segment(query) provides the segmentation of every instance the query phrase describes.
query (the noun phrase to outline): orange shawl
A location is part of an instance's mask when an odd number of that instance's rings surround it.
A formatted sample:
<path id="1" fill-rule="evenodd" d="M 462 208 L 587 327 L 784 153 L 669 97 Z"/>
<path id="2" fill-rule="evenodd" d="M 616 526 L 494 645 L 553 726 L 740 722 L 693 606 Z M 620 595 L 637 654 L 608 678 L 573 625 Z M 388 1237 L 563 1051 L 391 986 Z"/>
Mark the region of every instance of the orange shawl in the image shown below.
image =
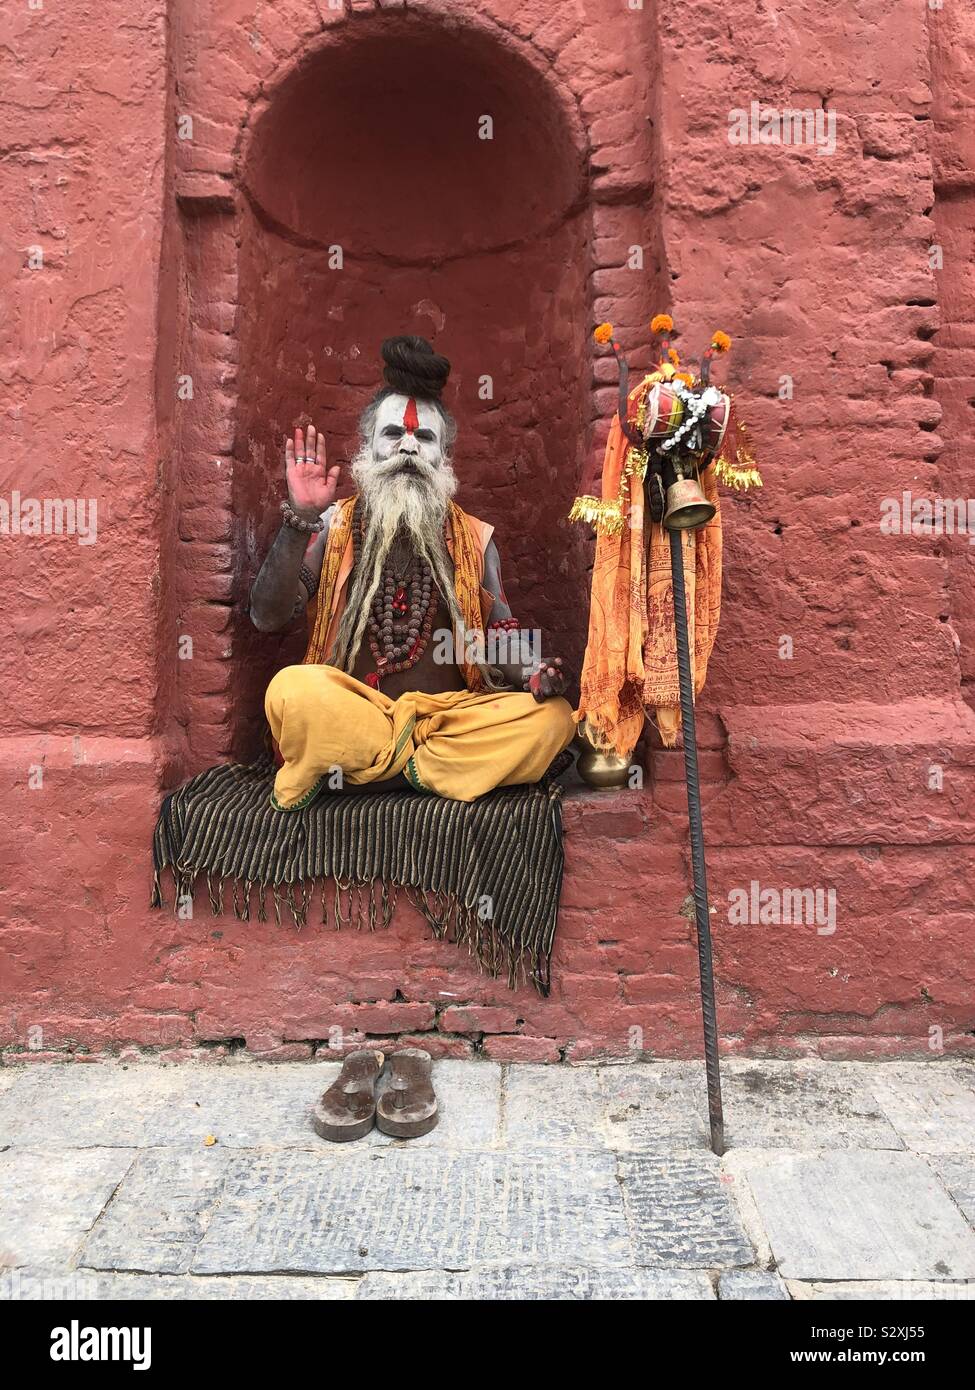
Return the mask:
<path id="1" fill-rule="evenodd" d="M 680 725 L 680 703 L 673 605 L 669 532 L 644 515 L 644 478 L 616 415 L 607 442 L 602 475 L 602 499 L 622 498 L 624 525 L 616 534 L 597 529 L 588 639 L 581 682 L 581 698 L 577 718 L 586 720 L 593 737 L 628 758 L 642 731 L 645 717 L 654 710 L 664 746 L 674 747 Z M 716 481 L 710 468 L 700 477 L 706 497 L 718 509 L 712 521 L 697 531 L 682 533 L 694 691 L 700 694 L 720 617 L 722 532 Z M 633 419 L 652 378 L 645 378 L 629 395 L 628 418 Z M 645 526 L 650 528 L 648 556 Z"/>
<path id="2" fill-rule="evenodd" d="M 344 604 L 346 591 L 353 564 L 352 528 L 356 497 L 337 503 L 337 512 L 328 531 L 323 558 L 320 584 L 310 624 L 310 638 L 302 664 L 326 664 Z M 454 567 L 455 592 L 466 629 L 473 633 L 483 629 L 482 598 L 489 604 L 494 599 L 480 588 L 484 564 L 484 551 L 493 529 L 462 511 L 451 501 L 448 514 L 447 545 Z M 484 690 L 484 680 L 477 665 L 462 659 L 459 663 L 469 690 L 480 693 Z"/>

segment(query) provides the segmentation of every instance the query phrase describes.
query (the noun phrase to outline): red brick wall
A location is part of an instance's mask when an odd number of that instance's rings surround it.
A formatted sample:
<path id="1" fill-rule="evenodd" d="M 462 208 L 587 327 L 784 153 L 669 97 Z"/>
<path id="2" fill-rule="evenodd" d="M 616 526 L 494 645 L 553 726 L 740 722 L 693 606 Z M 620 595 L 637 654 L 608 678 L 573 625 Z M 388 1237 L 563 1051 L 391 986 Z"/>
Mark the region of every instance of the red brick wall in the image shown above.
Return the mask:
<path id="1" fill-rule="evenodd" d="M 97 497 L 98 544 L 58 536 L 1 538 L 7 574 L 0 720 L 4 1060 L 130 1044 L 306 1055 L 331 1036 L 423 1034 L 443 1048 L 532 1057 L 698 1052 L 699 1026 L 679 755 L 654 751 L 643 792 L 575 801 L 567 809 L 568 874 L 551 1001 L 483 980 L 405 910 L 389 933 L 366 936 L 148 913 L 146 858 L 161 789 L 248 742 L 266 673 L 295 647 L 251 634 L 241 607 L 274 519 L 281 433 L 305 414 L 325 427 L 334 458 L 347 458 L 357 409 L 372 391 L 378 339 L 400 329 L 432 333 L 453 359 L 462 501 L 498 526 L 514 603 L 578 653 L 584 627 L 586 537 L 562 518 L 616 405 L 612 364 L 590 353 L 592 323 L 611 318 L 637 365 L 646 362 L 645 323 L 656 308 L 674 311 L 689 349 L 723 326 L 737 341 L 726 371 L 759 447 L 766 490 L 725 499 L 726 606 L 701 714 L 722 1032 L 730 1048 L 861 1053 L 971 1047 L 972 875 L 971 565 L 966 540 L 880 534 L 881 497 L 969 495 L 972 487 L 972 139 L 964 105 L 975 31 L 968 12 L 867 0 L 856 8 L 690 0 L 678 9 L 559 3 L 290 3 L 208 8 L 174 0 L 167 6 L 5 12 L 0 46 L 8 103 L 0 379 L 9 495 Z M 728 143 L 728 111 L 754 102 L 835 112 L 837 152 Z M 751 883 L 836 890 L 837 931 L 728 922 L 728 892 Z M 436 123 L 432 228 L 413 204 L 424 127 Z M 458 132 L 484 111 L 495 116 L 495 142 L 463 144 Z M 398 112 L 404 72 L 422 93 Z M 480 375 L 494 377 L 495 401 L 478 399 Z M 367 116 L 349 124 L 358 92 L 369 96 Z M 326 266 L 331 244 L 343 245 L 343 270 Z"/>

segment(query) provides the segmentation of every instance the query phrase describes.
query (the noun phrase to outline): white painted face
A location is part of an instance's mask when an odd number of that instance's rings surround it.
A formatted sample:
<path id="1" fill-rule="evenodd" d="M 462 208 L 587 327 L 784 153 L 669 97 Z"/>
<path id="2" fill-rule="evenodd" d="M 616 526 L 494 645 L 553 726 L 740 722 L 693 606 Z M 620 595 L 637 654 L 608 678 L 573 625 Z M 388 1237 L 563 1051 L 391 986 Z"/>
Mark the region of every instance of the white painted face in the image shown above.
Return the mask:
<path id="1" fill-rule="evenodd" d="M 444 421 L 434 405 L 400 394 L 383 397 L 378 406 L 370 440 L 363 444 L 352 460 L 352 476 L 369 514 L 392 533 L 401 523 L 414 533 L 424 525 L 439 526 L 457 487 L 457 479 L 444 446 Z"/>
<path id="2" fill-rule="evenodd" d="M 379 404 L 373 429 L 372 446 L 373 457 L 378 462 L 386 461 L 395 455 L 414 456 L 436 467 L 443 462 L 443 419 L 437 410 L 428 402 L 397 394 L 386 396 Z"/>

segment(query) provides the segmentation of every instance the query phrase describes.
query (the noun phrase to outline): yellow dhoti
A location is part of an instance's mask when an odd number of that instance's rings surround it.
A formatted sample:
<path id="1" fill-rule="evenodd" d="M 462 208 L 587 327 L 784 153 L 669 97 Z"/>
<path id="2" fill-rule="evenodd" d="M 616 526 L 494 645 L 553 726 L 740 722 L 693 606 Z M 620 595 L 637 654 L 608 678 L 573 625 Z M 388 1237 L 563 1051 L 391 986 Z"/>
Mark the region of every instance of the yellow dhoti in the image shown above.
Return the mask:
<path id="1" fill-rule="evenodd" d="M 557 754 L 567 747 L 576 730 L 570 705 L 559 696 L 538 704 L 528 693 L 472 693 L 466 689 L 435 694 L 408 692 L 394 700 L 330 665 L 297 665 L 284 668 L 272 679 L 265 696 L 265 712 L 284 761 L 275 778 L 273 801 L 279 809 L 296 809 L 309 801 L 324 780 L 340 771 L 343 779 L 353 784 L 379 783 L 402 772 L 416 789 L 468 802 L 496 787 L 538 781 Z"/>

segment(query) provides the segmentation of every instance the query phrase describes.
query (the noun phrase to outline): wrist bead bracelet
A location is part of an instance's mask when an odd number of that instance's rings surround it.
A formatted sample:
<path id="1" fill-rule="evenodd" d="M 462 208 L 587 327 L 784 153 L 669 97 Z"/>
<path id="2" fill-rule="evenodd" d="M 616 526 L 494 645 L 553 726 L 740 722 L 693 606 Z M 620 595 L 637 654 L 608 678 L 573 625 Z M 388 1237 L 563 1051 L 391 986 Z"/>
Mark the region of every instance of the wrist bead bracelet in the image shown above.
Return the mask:
<path id="1" fill-rule="evenodd" d="M 307 599 L 303 599 L 299 591 L 292 614 L 292 620 L 309 604 L 315 599 L 319 586 L 319 578 L 306 566 L 302 564 L 299 570 L 298 580 L 307 592 Z"/>
<path id="2" fill-rule="evenodd" d="M 320 532 L 324 528 L 324 523 L 321 517 L 317 517 L 314 521 L 309 521 L 299 516 L 286 498 L 280 505 L 284 525 L 303 533 L 312 534 Z"/>
<path id="3" fill-rule="evenodd" d="M 319 578 L 314 575 L 310 568 L 302 564 L 299 570 L 299 581 L 306 588 L 309 603 L 316 596 L 319 586 Z"/>

